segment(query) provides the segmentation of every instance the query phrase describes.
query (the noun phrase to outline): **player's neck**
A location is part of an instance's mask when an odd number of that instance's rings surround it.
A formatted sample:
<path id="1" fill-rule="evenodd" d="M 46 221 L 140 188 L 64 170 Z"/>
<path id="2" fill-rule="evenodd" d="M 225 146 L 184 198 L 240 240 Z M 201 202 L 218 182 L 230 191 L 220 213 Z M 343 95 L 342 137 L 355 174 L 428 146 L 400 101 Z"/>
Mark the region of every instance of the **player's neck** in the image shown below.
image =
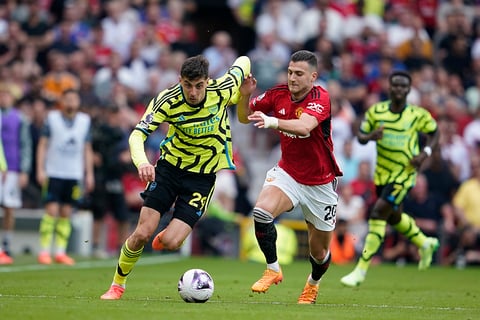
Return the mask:
<path id="1" fill-rule="evenodd" d="M 396 113 L 400 112 L 404 110 L 406 106 L 406 101 L 391 101 L 390 105 L 390 109 L 391 111 Z"/>

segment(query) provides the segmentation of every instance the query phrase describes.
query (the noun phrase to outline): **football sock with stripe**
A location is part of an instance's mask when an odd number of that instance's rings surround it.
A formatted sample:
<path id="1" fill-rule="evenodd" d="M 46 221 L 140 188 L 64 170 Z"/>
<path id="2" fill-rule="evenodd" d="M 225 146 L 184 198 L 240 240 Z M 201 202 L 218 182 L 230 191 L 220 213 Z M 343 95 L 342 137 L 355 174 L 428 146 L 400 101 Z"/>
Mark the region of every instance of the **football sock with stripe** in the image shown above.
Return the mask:
<path id="1" fill-rule="evenodd" d="M 121 249 L 119 258 L 117 268 L 114 275 L 113 283 L 118 285 L 125 286 L 126 281 L 127 277 L 133 268 L 135 264 L 139 259 L 143 251 L 144 247 L 143 247 L 136 251 L 129 250 L 127 243 L 128 239 L 124 244 Z"/>
<path id="2" fill-rule="evenodd" d="M 57 252 L 58 253 L 65 253 L 67 248 L 68 243 L 71 233 L 72 228 L 71 226 L 70 219 L 68 218 L 60 217 L 57 222 L 57 224 L 55 228 L 55 241 Z"/>
<path id="3" fill-rule="evenodd" d="M 273 220 L 273 216 L 268 212 L 260 208 L 256 207 L 253 211 L 255 234 L 256 238 L 260 248 L 264 255 L 266 259 L 267 264 L 272 264 L 277 262 L 276 242 L 277 238 L 277 232 Z"/>
<path id="4" fill-rule="evenodd" d="M 309 283 L 313 285 L 319 284 L 318 283 L 318 281 L 322 278 L 323 274 L 325 274 L 329 267 L 331 259 L 331 253 L 329 252 L 328 251 L 327 255 L 323 261 L 319 261 L 310 255 L 309 260 L 312 266 L 311 278 L 310 276 L 309 279 Z"/>
<path id="5" fill-rule="evenodd" d="M 373 257 L 379 249 L 383 242 L 386 230 L 386 221 L 374 219 L 370 219 L 368 222 L 369 226 L 368 234 L 367 234 L 361 256 L 357 264 L 357 268 L 365 272 L 368 270 L 371 261 Z"/>
<path id="6" fill-rule="evenodd" d="M 427 238 L 427 236 L 420 230 L 415 221 L 412 217 L 405 213 L 402 213 L 400 222 L 392 227 L 405 236 L 414 244 L 419 248 L 421 248 Z"/>
<path id="7" fill-rule="evenodd" d="M 47 214 L 44 214 L 41 220 L 39 229 L 40 235 L 40 246 L 41 250 L 45 252 L 49 252 L 52 244 L 53 236 L 55 229 L 56 221 L 57 219 Z"/>

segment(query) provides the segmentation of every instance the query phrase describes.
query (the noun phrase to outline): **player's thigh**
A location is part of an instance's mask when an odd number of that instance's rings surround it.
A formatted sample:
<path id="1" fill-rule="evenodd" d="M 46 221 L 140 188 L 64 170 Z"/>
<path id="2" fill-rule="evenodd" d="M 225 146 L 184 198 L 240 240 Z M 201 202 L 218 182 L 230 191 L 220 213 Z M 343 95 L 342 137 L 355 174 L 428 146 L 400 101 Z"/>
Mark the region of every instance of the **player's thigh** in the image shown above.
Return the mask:
<path id="1" fill-rule="evenodd" d="M 158 161 L 155 170 L 155 181 L 149 182 L 145 190 L 140 194 L 144 200 L 143 206 L 151 208 L 162 214 L 166 214 L 170 210 L 178 195 L 183 177 L 181 177 L 178 169 L 164 161 Z"/>
<path id="2" fill-rule="evenodd" d="M 271 213 L 275 217 L 284 212 L 292 210 L 299 202 L 300 186 L 292 177 L 281 168 L 277 166 L 275 166 L 267 172 L 263 187 L 256 202 L 255 206 L 263 209 Z"/>
<path id="3" fill-rule="evenodd" d="M 291 198 L 282 189 L 277 186 L 273 185 L 268 185 L 263 187 L 259 195 L 255 206 L 261 208 L 266 211 L 271 213 L 275 218 L 282 213 L 292 210 L 294 206 L 293 206 Z"/>
<path id="4" fill-rule="evenodd" d="M 338 200 L 338 195 L 335 189 L 336 181 L 322 185 L 309 186 L 305 185 L 302 186 L 302 198 L 300 204 L 305 220 L 313 225 L 317 230 L 324 231 L 333 231 L 335 227 L 336 217 L 336 211 Z"/>
<path id="5" fill-rule="evenodd" d="M 181 178 L 181 187 L 176 201 L 175 202 L 175 208 L 173 213 L 173 217 L 184 222 L 189 225 L 192 229 L 196 223 L 203 215 L 207 209 L 213 193 L 216 178 L 215 174 L 204 174 L 188 173 Z"/>

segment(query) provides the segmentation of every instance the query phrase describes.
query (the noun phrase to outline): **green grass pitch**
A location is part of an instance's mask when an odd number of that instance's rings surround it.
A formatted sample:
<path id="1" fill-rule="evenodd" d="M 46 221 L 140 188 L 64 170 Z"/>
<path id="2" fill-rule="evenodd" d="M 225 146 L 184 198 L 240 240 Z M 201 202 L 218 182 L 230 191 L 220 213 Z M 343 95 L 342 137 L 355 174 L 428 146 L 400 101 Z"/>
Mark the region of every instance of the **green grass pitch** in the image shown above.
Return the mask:
<path id="1" fill-rule="evenodd" d="M 480 268 L 468 268 L 463 270 L 434 266 L 430 270 L 419 272 L 414 264 L 403 267 L 384 264 L 371 267 L 366 282 L 357 288 L 345 288 L 339 282 L 341 277 L 351 271 L 354 266 L 340 266 L 332 265 L 322 281 L 317 305 L 297 305 L 296 300 L 302 289 L 310 266 L 308 261 L 297 261 L 292 264 L 283 266 L 284 280 L 280 285 L 274 286 L 265 294 L 253 294 L 250 290 L 251 284 L 263 273 L 264 264 L 229 259 L 198 257 L 186 258 L 175 255 L 144 255 L 131 273 L 124 296 L 118 301 L 103 301 L 99 299 L 111 282 L 117 259 L 99 261 L 79 260 L 74 267 L 37 265 L 31 256 L 17 258 L 14 266 L 0 266 L 0 319 L 123 319 L 127 320 L 160 319 L 229 319 L 272 319 L 279 320 L 304 319 L 383 319 L 436 319 L 453 319 L 457 320 L 480 319 Z M 206 304 L 189 304 L 182 301 L 177 292 L 177 282 L 181 274 L 189 268 L 203 268 L 211 274 L 215 283 L 214 296 Z"/>

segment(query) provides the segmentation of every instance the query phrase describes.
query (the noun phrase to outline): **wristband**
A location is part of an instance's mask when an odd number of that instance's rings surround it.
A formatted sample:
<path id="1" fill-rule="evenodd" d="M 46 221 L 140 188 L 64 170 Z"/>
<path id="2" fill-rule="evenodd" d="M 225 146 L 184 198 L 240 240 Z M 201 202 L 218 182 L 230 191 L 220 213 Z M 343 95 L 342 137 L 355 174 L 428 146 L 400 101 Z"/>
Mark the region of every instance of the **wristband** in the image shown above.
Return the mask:
<path id="1" fill-rule="evenodd" d="M 430 146 L 426 146 L 425 148 L 424 146 L 423 152 L 425 152 L 426 153 L 428 157 L 430 157 L 432 153 L 432 148 Z"/>
<path id="2" fill-rule="evenodd" d="M 278 118 L 274 117 L 267 116 L 263 114 L 260 116 L 263 118 L 264 122 L 264 128 L 268 128 L 277 129 L 278 127 Z"/>

